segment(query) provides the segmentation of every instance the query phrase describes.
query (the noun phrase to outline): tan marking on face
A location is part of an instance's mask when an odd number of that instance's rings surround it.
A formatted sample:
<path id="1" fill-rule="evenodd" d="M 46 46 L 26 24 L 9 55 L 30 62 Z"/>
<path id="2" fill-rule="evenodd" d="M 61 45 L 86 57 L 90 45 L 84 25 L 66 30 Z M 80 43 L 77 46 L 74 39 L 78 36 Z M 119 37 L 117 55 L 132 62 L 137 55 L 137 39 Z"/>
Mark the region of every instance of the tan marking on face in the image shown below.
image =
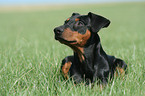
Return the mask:
<path id="1" fill-rule="evenodd" d="M 67 30 L 66 28 L 62 34 L 62 38 L 65 40 L 70 41 L 75 41 L 77 42 L 70 43 L 62 41 L 63 42 L 59 41 L 62 43 L 66 44 L 67 45 L 73 49 L 78 55 L 81 62 L 85 60 L 83 53 L 84 55 L 84 47 L 83 49 L 84 46 L 87 42 L 91 35 L 91 32 L 88 30 L 87 29 L 85 34 L 81 34 L 76 31 L 73 31 L 69 28 L 67 28 Z"/>
<path id="2" fill-rule="evenodd" d="M 68 73 L 72 63 L 70 62 L 68 62 L 64 64 L 62 68 L 62 72 L 65 78 L 68 79 L 69 78 Z"/>
<path id="3" fill-rule="evenodd" d="M 69 21 L 71 19 L 69 18 L 65 21 Z"/>
<path id="4" fill-rule="evenodd" d="M 81 19 L 77 18 L 76 17 L 75 21 L 79 21 Z"/>
<path id="5" fill-rule="evenodd" d="M 75 45 L 81 47 L 83 47 L 86 43 L 89 38 L 90 38 L 91 34 L 91 33 L 88 29 L 85 34 L 81 34 L 76 31 L 73 31 L 69 28 L 64 29 L 64 32 L 62 33 L 62 37 L 64 40 L 71 41 L 77 41 L 73 43 L 69 43 L 72 45 Z"/>

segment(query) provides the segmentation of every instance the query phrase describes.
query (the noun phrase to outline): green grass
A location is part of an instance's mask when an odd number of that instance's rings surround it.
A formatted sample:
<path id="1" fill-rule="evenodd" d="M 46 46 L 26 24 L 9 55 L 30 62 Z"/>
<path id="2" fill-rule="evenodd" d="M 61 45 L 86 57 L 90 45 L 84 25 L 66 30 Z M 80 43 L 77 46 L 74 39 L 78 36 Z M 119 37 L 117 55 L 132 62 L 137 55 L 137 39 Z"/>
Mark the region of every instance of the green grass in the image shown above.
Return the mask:
<path id="1" fill-rule="evenodd" d="M 0 95 L 3 96 L 9 95 L 38 96 L 56 96 L 54 95 L 63 96 L 109 96 L 124 96 L 122 95 L 131 96 L 145 96 L 145 11 L 145 2 L 140 3 L 102 4 L 95 5 L 67 6 L 62 8 L 58 8 L 39 11 L 22 11 L 0 12 Z M 65 81 L 59 73 L 61 61 L 64 57 L 73 53 L 71 49 L 65 46 L 54 40 L 53 29 L 57 26 L 63 24 L 64 20 L 68 18 L 74 12 L 78 12 L 82 14 L 86 14 L 90 11 L 97 14 L 101 14 L 111 20 L 111 25 L 107 29 L 103 29 L 99 32 L 101 40 L 103 47 L 108 54 L 114 55 L 123 59 L 128 65 L 128 74 L 126 75 L 124 80 L 120 78 L 115 79 L 110 83 L 101 91 L 97 84 L 92 88 L 88 87 L 81 84 L 75 87 L 71 81 Z"/>

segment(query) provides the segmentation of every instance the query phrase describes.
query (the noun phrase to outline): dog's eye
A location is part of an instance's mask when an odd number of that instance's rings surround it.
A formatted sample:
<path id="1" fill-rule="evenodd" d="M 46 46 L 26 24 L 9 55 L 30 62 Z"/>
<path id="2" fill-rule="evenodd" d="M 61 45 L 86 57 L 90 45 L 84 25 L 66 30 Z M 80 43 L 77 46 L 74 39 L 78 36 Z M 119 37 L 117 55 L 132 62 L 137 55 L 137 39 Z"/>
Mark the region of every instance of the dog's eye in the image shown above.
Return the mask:
<path id="1" fill-rule="evenodd" d="M 81 21 L 78 21 L 76 24 L 79 26 L 83 26 L 85 24 Z"/>
<path id="2" fill-rule="evenodd" d="M 76 30 L 82 27 L 83 25 L 84 27 L 84 23 L 81 21 L 77 21 L 74 25 L 74 29 Z"/>

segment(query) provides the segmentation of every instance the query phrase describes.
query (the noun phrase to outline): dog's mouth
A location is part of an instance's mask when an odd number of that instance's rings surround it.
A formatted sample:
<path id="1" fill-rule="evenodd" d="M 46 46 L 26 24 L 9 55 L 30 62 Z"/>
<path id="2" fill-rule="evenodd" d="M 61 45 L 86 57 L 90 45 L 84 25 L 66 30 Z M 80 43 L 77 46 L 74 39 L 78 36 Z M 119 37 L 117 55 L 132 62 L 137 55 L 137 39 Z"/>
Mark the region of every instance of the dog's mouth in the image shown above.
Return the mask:
<path id="1" fill-rule="evenodd" d="M 69 41 L 57 36 L 55 36 L 55 39 L 61 42 L 62 43 L 74 43 L 78 41 L 73 40 L 75 41 Z"/>

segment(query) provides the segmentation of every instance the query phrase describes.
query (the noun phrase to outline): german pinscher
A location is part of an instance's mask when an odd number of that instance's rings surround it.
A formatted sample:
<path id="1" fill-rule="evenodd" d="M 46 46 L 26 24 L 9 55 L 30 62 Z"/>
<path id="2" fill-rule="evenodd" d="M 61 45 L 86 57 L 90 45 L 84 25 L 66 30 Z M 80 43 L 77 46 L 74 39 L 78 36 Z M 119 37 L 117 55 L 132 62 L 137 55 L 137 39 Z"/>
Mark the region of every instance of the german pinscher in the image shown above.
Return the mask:
<path id="1" fill-rule="evenodd" d="M 96 81 L 96 80 L 101 81 L 101 84 L 106 85 L 109 79 L 113 78 L 114 74 L 118 73 L 119 74 L 124 74 L 127 67 L 127 64 L 122 60 L 113 56 L 107 55 L 103 49 L 101 45 L 100 39 L 98 34 L 97 34 L 101 28 L 104 28 L 109 26 L 110 22 L 109 20 L 99 15 L 94 14 L 90 12 L 89 11 L 88 15 L 81 15 L 78 13 L 73 13 L 72 16 L 65 21 L 64 25 L 57 27 L 54 30 L 55 35 L 55 39 L 59 41 L 59 42 L 68 46 L 74 51 L 74 55 L 72 56 L 68 56 L 63 59 L 62 62 L 61 70 L 64 76 L 64 77 L 68 79 L 68 77 L 69 73 L 71 78 L 72 77 L 75 83 L 79 83 L 83 81 L 92 83 Z"/>

